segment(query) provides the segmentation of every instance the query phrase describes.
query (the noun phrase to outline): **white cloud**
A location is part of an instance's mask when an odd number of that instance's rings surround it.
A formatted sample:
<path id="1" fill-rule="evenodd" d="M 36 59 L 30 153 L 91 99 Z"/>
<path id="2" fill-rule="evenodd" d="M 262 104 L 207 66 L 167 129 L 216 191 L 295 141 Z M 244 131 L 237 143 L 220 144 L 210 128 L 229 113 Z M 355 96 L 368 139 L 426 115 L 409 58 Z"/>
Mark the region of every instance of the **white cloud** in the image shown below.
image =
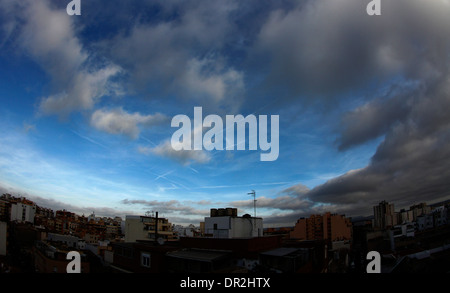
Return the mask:
<path id="1" fill-rule="evenodd" d="M 42 99 L 39 106 L 40 110 L 43 114 L 56 114 L 65 115 L 74 110 L 89 110 L 93 108 L 96 102 L 102 97 L 116 92 L 114 87 L 109 83 L 108 79 L 121 71 L 117 66 L 111 66 L 92 73 L 81 71 L 75 74 L 71 79 L 72 83 L 67 86 L 64 91 L 49 96 Z"/>
<path id="2" fill-rule="evenodd" d="M 52 8 L 49 1 L 44 0 L 40 1 L 28 1 L 16 5 L 12 8 L 8 6 L 24 24 L 19 29 L 17 38 L 19 46 L 48 73 L 52 81 L 51 95 L 42 97 L 39 106 L 40 114 L 55 114 L 64 116 L 73 111 L 92 109 L 95 104 L 102 96 L 120 93 L 118 85 L 111 82 L 109 79 L 122 71 L 118 66 L 110 63 L 99 67 L 91 61 L 91 54 L 84 47 L 77 35 L 77 30 L 73 18 L 67 15 L 65 9 Z"/>
<path id="3" fill-rule="evenodd" d="M 138 126 L 140 125 L 147 127 L 158 125 L 168 120 L 168 119 L 165 115 L 158 113 L 151 115 L 142 115 L 136 112 L 131 114 L 125 111 L 121 108 L 117 108 L 112 110 L 107 110 L 101 109 L 97 110 L 92 114 L 90 122 L 92 126 L 100 130 L 113 134 L 123 134 L 135 139 L 138 137 L 140 130 Z"/>
<path id="4" fill-rule="evenodd" d="M 232 2 L 223 3 L 207 1 L 200 3 L 179 3 L 185 9 L 177 9 L 177 19 L 165 20 L 155 23 L 138 23 L 126 34 L 122 34 L 104 43 L 105 51 L 110 52 L 111 58 L 129 72 L 133 84 L 136 88 L 145 90 L 149 87 L 156 87 L 172 94 L 183 100 L 193 100 L 211 106 L 226 105 L 235 107 L 241 100 L 245 85 L 243 73 L 226 63 L 224 56 L 220 53 L 234 25 L 229 20 L 229 14 L 236 8 Z"/>
<path id="5" fill-rule="evenodd" d="M 211 160 L 211 156 L 206 151 L 202 150 L 183 150 L 177 151 L 173 149 L 170 140 L 167 140 L 153 148 L 143 147 L 139 147 L 138 151 L 144 154 L 154 154 L 174 160 L 184 165 L 189 165 L 194 162 L 202 164 L 207 163 Z"/>

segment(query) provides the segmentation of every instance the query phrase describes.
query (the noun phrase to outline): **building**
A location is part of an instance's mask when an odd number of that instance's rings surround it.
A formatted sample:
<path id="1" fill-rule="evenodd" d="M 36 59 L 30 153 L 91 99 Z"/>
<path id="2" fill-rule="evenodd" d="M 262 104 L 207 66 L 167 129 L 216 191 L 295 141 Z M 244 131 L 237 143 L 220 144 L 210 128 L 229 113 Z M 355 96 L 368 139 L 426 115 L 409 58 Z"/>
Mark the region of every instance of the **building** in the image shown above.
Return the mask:
<path id="1" fill-rule="evenodd" d="M 201 235 L 201 231 L 200 228 L 196 227 L 192 224 L 191 224 L 187 227 L 186 227 L 179 225 L 175 225 L 173 229 L 177 236 L 178 237 L 192 237 L 199 236 Z"/>
<path id="2" fill-rule="evenodd" d="M 414 223 L 405 223 L 403 224 L 397 225 L 392 227 L 390 230 L 390 237 L 396 238 L 405 237 L 414 237 L 415 235 L 415 227 Z"/>
<path id="3" fill-rule="evenodd" d="M 236 272 L 251 271 L 255 269 L 259 262 L 259 255 L 263 252 L 281 247 L 282 243 L 282 235 L 276 235 L 274 236 L 251 237 L 243 238 L 224 238 L 202 237 L 180 237 L 179 244 L 181 249 L 168 255 L 170 257 L 169 262 L 169 268 L 171 272 L 181 272 L 183 269 L 186 272 Z"/>
<path id="4" fill-rule="evenodd" d="M 78 249 L 85 249 L 86 244 L 85 241 L 77 237 L 69 235 L 58 234 L 54 233 L 48 233 L 47 238 L 48 242 L 58 242 L 64 245 L 69 248 Z"/>
<path id="5" fill-rule="evenodd" d="M 33 249 L 34 266 L 36 272 L 43 273 L 67 273 L 67 266 L 71 260 L 67 260 L 67 255 L 69 251 L 67 248 L 60 248 L 57 244 L 53 243 L 51 244 L 45 241 L 37 241 Z M 90 265 L 87 260 L 87 256 L 82 251 L 78 251 L 81 257 L 80 264 L 81 273 L 90 273 Z M 70 249 L 71 252 L 74 249 Z"/>
<path id="6" fill-rule="evenodd" d="M 430 214 L 423 214 L 419 216 L 417 216 L 417 221 L 416 219 L 417 227 L 418 231 L 421 231 L 434 228 L 434 219 L 433 214 L 429 213 Z"/>
<path id="7" fill-rule="evenodd" d="M 415 221 L 414 219 L 414 215 L 413 211 L 409 210 L 402 209 L 401 211 L 397 213 L 397 224 L 401 224 L 413 222 Z"/>
<path id="8" fill-rule="evenodd" d="M 241 217 L 237 216 L 237 208 L 228 208 L 224 209 L 220 209 L 211 209 L 210 213 L 210 217 L 205 217 L 204 232 L 206 237 L 223 238 L 257 237 L 263 236 L 263 222 L 262 218 L 252 217 L 250 215 L 246 214 Z"/>
<path id="9" fill-rule="evenodd" d="M 11 212 L 10 219 L 11 221 L 24 222 L 34 223 L 34 219 L 36 211 L 36 205 L 26 204 L 28 203 L 22 203 L 18 202 L 11 205 Z"/>
<path id="10" fill-rule="evenodd" d="M 68 211 L 64 210 L 60 210 L 56 211 L 55 216 L 55 230 L 57 233 L 64 234 L 68 234 L 72 232 L 71 227 L 73 230 L 74 226 L 75 225 L 71 225 L 71 224 L 76 222 L 76 217 L 75 213 Z"/>
<path id="11" fill-rule="evenodd" d="M 161 239 L 166 241 L 175 239 L 175 235 L 172 228 L 172 224 L 168 222 L 168 219 L 164 218 L 158 218 L 158 214 L 156 212 L 156 217 L 146 216 L 126 216 L 125 225 L 125 242 L 135 242 L 138 240 L 154 240 Z"/>
<path id="12" fill-rule="evenodd" d="M 126 273 L 163 273 L 168 271 L 166 255 L 170 252 L 179 249 L 176 242 L 165 243 L 164 245 L 158 245 L 153 242 L 143 242 L 140 241 L 136 242 L 121 242 L 111 243 L 112 251 L 105 251 L 105 259 L 110 265 L 113 272 Z"/>
<path id="13" fill-rule="evenodd" d="M 284 247 L 280 247 L 275 249 L 260 253 L 259 259 L 260 265 L 265 268 L 272 272 L 285 273 L 293 273 L 298 272 L 307 265 L 310 261 L 310 250 L 306 248 Z"/>
<path id="14" fill-rule="evenodd" d="M 4 194 L 0 200 L 0 221 L 5 221 L 5 222 L 10 220 L 10 208 L 11 204 L 6 199 L 5 195 Z"/>
<path id="15" fill-rule="evenodd" d="M 445 206 L 441 206 L 436 208 L 432 211 L 433 217 L 433 221 L 434 227 L 437 227 L 445 225 L 448 223 L 448 214 L 449 216 L 448 208 Z"/>
<path id="16" fill-rule="evenodd" d="M 351 219 L 347 218 L 343 215 L 332 214 L 328 212 L 323 215 L 312 215 L 308 218 L 300 218 L 297 222 L 290 234 L 290 238 L 302 240 L 325 240 L 329 241 L 348 240 L 352 239 L 352 226 Z"/>
<path id="17" fill-rule="evenodd" d="M 7 245 L 8 245 L 7 241 L 8 237 L 7 224 L 6 222 L 0 222 L 0 256 L 6 256 L 7 252 Z"/>
<path id="18" fill-rule="evenodd" d="M 233 264 L 233 259 L 230 251 L 199 249 L 183 249 L 170 252 L 167 255 L 167 263 L 168 271 L 172 273 L 210 273 L 231 272 L 236 268 Z"/>
<path id="19" fill-rule="evenodd" d="M 394 204 L 390 204 L 385 201 L 381 201 L 378 205 L 373 207 L 374 215 L 374 228 L 386 229 L 387 228 L 397 225 L 397 217 L 395 213 Z"/>
<path id="20" fill-rule="evenodd" d="M 413 214 L 413 221 L 417 221 L 417 217 L 418 217 L 425 214 L 429 214 L 431 211 L 431 207 L 429 206 L 425 203 L 421 203 L 416 205 L 410 206 L 410 210 Z"/>

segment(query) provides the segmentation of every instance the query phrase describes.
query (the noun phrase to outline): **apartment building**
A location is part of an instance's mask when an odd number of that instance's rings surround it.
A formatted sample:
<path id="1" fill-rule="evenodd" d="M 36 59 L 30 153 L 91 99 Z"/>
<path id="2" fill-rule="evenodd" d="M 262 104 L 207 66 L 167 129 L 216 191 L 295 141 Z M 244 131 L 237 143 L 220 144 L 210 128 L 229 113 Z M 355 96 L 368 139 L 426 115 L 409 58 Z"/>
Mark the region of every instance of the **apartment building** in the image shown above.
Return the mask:
<path id="1" fill-rule="evenodd" d="M 71 260 L 66 260 L 69 250 L 60 247 L 54 243 L 50 244 L 45 241 L 37 241 L 33 248 L 33 254 L 35 269 L 36 272 L 45 273 L 67 273 L 67 266 Z M 80 262 L 80 267 L 81 273 L 90 273 L 90 265 L 87 260 L 87 256 L 81 251 L 79 251 L 81 259 Z"/>
<path id="2" fill-rule="evenodd" d="M 306 240 L 326 240 L 330 241 L 345 240 L 350 240 L 352 237 L 352 226 L 350 218 L 347 218 L 343 215 L 332 214 L 328 212 L 323 215 L 312 215 L 308 218 L 300 218 L 297 222 L 290 234 L 290 238 Z"/>
<path id="3" fill-rule="evenodd" d="M 237 208 L 226 208 L 224 209 L 211 209 L 210 213 L 210 217 L 205 217 L 204 228 L 205 236 L 217 238 L 228 238 L 251 237 L 258 237 L 263 236 L 263 218 L 252 217 L 248 214 L 246 214 L 241 217 L 237 216 Z"/>
<path id="4" fill-rule="evenodd" d="M 154 241 L 160 239 L 165 241 L 172 240 L 177 239 L 173 230 L 172 225 L 166 218 L 159 218 L 156 214 L 156 217 L 150 216 L 141 216 L 127 215 L 125 222 L 125 242 L 135 242 L 138 240 L 143 240 Z"/>
<path id="5" fill-rule="evenodd" d="M 15 203 L 11 205 L 11 212 L 10 219 L 11 221 L 24 222 L 34 223 L 34 219 L 36 211 L 36 205 L 32 205 L 24 203 Z"/>

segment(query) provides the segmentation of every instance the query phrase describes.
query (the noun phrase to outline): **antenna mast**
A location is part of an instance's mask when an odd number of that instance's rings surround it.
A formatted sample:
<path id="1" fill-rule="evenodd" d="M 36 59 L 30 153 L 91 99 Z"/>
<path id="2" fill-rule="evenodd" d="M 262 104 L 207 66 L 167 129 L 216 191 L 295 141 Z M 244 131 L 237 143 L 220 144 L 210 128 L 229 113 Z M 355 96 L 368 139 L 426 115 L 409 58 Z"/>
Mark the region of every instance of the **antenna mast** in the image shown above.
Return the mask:
<path id="1" fill-rule="evenodd" d="M 256 195 L 255 190 L 251 190 L 253 191 L 249 193 L 248 194 L 253 196 L 254 198 L 254 216 L 256 219 Z"/>

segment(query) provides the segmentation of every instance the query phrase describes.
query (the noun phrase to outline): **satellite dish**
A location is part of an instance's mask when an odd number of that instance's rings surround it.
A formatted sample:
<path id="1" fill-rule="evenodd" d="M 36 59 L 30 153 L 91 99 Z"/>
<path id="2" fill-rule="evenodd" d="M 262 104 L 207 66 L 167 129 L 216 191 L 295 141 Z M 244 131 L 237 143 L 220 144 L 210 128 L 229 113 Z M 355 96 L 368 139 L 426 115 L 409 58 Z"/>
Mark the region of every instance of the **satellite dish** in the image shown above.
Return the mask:
<path id="1" fill-rule="evenodd" d="M 159 237 L 157 240 L 157 241 L 159 245 L 163 245 L 165 241 L 163 238 Z"/>

